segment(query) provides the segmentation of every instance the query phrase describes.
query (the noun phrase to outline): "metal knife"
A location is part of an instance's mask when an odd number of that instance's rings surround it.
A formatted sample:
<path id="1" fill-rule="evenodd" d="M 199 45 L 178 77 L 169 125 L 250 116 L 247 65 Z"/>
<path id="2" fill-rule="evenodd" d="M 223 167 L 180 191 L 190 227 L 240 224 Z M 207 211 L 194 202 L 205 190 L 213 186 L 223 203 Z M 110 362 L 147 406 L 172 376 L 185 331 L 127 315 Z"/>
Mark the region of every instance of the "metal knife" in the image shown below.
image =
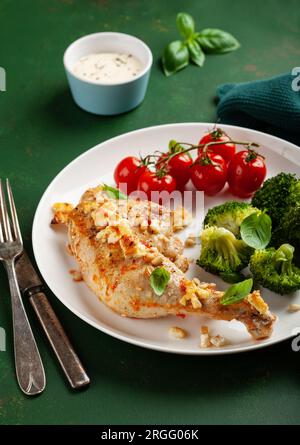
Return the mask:
<path id="1" fill-rule="evenodd" d="M 27 254 L 24 250 L 22 254 L 17 260 L 15 266 L 18 283 L 23 296 L 28 297 L 31 304 L 40 322 L 54 352 L 70 384 L 73 389 L 78 389 L 89 384 L 90 380 L 82 364 L 68 338 L 62 326 L 52 308 L 44 292 L 44 287 Z"/>

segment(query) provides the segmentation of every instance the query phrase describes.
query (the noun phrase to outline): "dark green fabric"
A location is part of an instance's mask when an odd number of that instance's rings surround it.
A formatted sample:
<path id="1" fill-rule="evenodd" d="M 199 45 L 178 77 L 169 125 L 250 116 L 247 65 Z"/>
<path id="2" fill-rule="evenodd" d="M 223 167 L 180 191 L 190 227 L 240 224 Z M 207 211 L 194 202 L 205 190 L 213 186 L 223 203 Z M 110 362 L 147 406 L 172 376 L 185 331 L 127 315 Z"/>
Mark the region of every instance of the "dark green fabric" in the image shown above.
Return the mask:
<path id="1" fill-rule="evenodd" d="M 224 84 L 218 87 L 218 95 L 220 100 L 218 104 L 217 113 L 218 117 L 222 123 L 232 124 L 252 128 L 278 136 L 300 145 L 300 91 L 297 92 L 292 89 L 292 82 L 296 83 L 295 77 L 290 74 L 285 74 L 268 79 L 249 82 L 232 84 Z"/>

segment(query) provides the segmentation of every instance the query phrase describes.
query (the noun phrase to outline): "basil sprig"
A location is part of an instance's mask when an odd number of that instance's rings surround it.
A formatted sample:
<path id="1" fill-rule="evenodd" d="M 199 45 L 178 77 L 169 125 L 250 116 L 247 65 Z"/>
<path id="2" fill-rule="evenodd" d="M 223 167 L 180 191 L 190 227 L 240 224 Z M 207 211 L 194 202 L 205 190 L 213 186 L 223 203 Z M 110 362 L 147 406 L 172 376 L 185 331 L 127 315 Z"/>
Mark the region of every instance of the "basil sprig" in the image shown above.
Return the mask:
<path id="1" fill-rule="evenodd" d="M 250 278 L 241 282 L 234 284 L 228 288 L 222 297 L 220 301 L 222 305 L 228 305 L 239 302 L 245 298 L 251 291 L 253 286 L 253 280 L 254 279 Z"/>
<path id="2" fill-rule="evenodd" d="M 207 28 L 199 32 L 195 32 L 195 23 L 193 17 L 187 13 L 181 12 L 177 14 L 176 22 L 177 27 L 183 39 L 174 41 L 167 45 L 162 56 L 162 64 L 165 75 L 169 76 L 186 67 L 191 62 L 200 67 L 202 67 L 205 61 L 205 53 L 210 54 L 223 54 L 238 49 L 240 46 L 239 42 L 229 33 L 219 29 Z"/>
<path id="3" fill-rule="evenodd" d="M 255 249 L 263 249 L 269 244 L 271 237 L 272 224 L 271 219 L 266 213 L 253 213 L 244 219 L 241 224 L 240 231 L 241 237 L 244 242 L 251 247 Z"/>
<path id="4" fill-rule="evenodd" d="M 224 54 L 235 50 L 239 48 L 240 46 L 239 42 L 229 33 L 225 31 L 218 29 L 208 28 L 203 30 L 195 36 L 196 40 L 202 48 L 207 54 Z"/>
<path id="5" fill-rule="evenodd" d="M 188 39 L 189 38 L 194 34 L 195 30 L 195 23 L 193 18 L 190 14 L 181 12 L 177 14 L 176 23 L 177 27 L 179 31 L 182 36 L 183 37 Z"/>
<path id="6" fill-rule="evenodd" d="M 178 40 L 171 43 L 166 47 L 163 56 L 162 60 L 164 72 L 167 77 L 186 67 L 189 63 L 189 52 L 187 46 L 182 41 Z"/>
<path id="7" fill-rule="evenodd" d="M 113 187 L 109 186 L 105 184 L 103 184 L 102 188 L 107 194 L 110 198 L 115 199 L 127 199 L 128 197 L 128 196 L 124 194 L 119 190 Z"/>
<path id="8" fill-rule="evenodd" d="M 152 288 L 156 295 L 160 296 L 163 294 L 170 279 L 170 273 L 163 267 L 156 267 L 152 272 L 150 276 L 150 284 Z"/>
<path id="9" fill-rule="evenodd" d="M 192 40 L 187 43 L 188 47 L 190 60 L 195 64 L 201 67 L 202 67 L 205 61 L 205 55 L 199 43 L 195 40 Z"/>

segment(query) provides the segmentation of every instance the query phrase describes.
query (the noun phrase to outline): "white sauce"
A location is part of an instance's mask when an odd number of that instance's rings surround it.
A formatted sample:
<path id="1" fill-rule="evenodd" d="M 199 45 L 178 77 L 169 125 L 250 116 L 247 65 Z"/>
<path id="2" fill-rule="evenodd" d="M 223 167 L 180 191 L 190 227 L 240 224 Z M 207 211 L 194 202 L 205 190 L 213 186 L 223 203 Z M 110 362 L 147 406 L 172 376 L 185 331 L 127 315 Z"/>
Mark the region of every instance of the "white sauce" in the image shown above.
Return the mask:
<path id="1" fill-rule="evenodd" d="M 96 54 L 90 54 L 79 59 L 73 68 L 73 72 L 79 77 L 84 80 L 89 80 L 101 84 L 112 84 L 124 82 L 134 79 L 141 71 L 143 67 L 139 59 L 131 54 L 109 53 L 98 53 Z"/>

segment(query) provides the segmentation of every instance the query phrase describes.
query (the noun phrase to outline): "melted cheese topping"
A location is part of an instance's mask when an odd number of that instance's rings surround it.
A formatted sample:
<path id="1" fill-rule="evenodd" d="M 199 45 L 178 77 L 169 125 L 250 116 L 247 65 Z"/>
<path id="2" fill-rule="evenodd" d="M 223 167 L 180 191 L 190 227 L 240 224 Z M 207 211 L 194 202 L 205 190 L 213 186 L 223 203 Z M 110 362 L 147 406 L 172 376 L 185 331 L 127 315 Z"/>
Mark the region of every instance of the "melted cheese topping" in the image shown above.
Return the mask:
<path id="1" fill-rule="evenodd" d="M 202 307 L 202 305 L 199 299 L 200 298 L 205 298 L 209 297 L 210 293 L 209 291 L 202 289 L 201 289 L 192 281 L 188 281 L 188 280 L 183 284 L 185 284 L 185 288 L 186 288 L 184 296 L 181 298 L 180 303 L 184 306 L 190 301 L 194 309 L 197 309 Z"/>
<path id="2" fill-rule="evenodd" d="M 258 291 L 253 291 L 246 299 L 259 313 L 264 314 L 268 312 L 269 310 L 269 308 L 266 302 L 263 300 Z"/>
<path id="3" fill-rule="evenodd" d="M 67 222 L 68 218 L 68 213 L 70 213 L 73 209 L 73 205 L 72 205 L 68 203 L 62 203 L 58 202 L 53 205 L 52 208 L 54 215 L 52 222 L 52 224 L 63 224 Z"/>
<path id="4" fill-rule="evenodd" d="M 122 251 L 125 258 L 130 257 L 138 258 L 144 256 L 146 253 L 146 247 L 136 239 L 131 229 L 128 220 L 123 219 L 117 224 L 112 226 L 108 226 L 103 230 L 96 235 L 96 239 L 107 242 L 108 244 L 112 244 L 119 243 Z"/>

